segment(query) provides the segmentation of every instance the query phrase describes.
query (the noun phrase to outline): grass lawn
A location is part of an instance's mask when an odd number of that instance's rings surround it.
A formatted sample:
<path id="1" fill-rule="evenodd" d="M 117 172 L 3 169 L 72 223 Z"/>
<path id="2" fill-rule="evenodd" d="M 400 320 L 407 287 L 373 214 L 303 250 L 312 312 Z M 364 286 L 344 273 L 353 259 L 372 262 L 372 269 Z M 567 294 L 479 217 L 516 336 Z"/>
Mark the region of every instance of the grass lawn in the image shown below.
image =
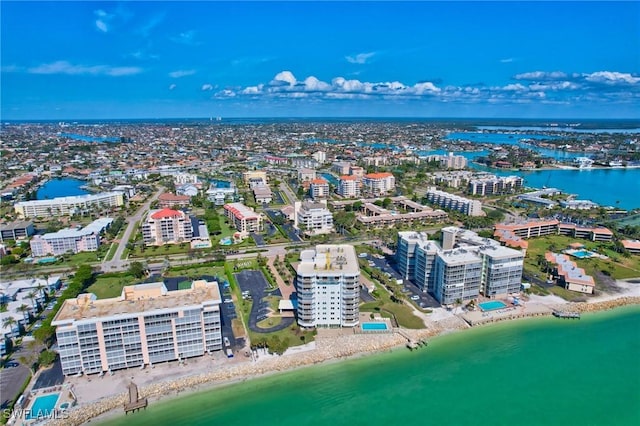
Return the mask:
<path id="1" fill-rule="evenodd" d="M 272 317 L 268 317 L 268 318 L 257 323 L 258 327 L 267 328 L 279 325 L 282 321 L 282 317 L 278 316 L 274 316 Z"/>
<path id="2" fill-rule="evenodd" d="M 113 258 L 117 250 L 118 244 L 116 243 L 112 243 L 110 246 L 109 250 L 105 259 L 107 261 L 111 261 Z"/>
<path id="3" fill-rule="evenodd" d="M 117 274 L 111 273 L 107 274 L 97 275 L 95 282 L 85 291 L 88 293 L 94 293 L 97 297 L 99 299 L 118 297 L 121 295 L 123 286 L 135 284 L 138 280 L 134 277 L 125 273 Z"/>
<path id="4" fill-rule="evenodd" d="M 225 278 L 225 273 L 224 266 L 222 265 L 215 266 L 211 265 L 206 266 L 196 265 L 191 265 L 183 267 L 171 268 L 164 275 L 168 277 L 173 277 L 184 276 L 190 279 L 198 279 L 205 275 L 212 276 L 216 276 L 223 279 Z"/>
<path id="5" fill-rule="evenodd" d="M 401 327 L 412 329 L 419 329 L 424 328 L 424 322 L 419 318 L 414 315 L 412 309 L 404 303 L 396 303 L 391 301 L 390 294 L 380 285 L 373 280 L 376 287 L 374 294 L 377 300 L 373 302 L 364 303 L 360 305 L 360 312 L 369 312 L 380 313 L 383 317 L 390 318 L 395 317 L 398 324 Z"/>
<path id="6" fill-rule="evenodd" d="M 544 276 L 543 266 L 538 265 L 538 259 L 548 251 L 552 251 L 559 253 L 568 247 L 571 243 L 578 242 L 584 245 L 586 249 L 606 255 L 610 258 L 606 260 L 594 258 L 582 259 L 571 258 L 578 266 L 584 269 L 587 274 L 592 275 L 597 279 L 597 272 L 605 273 L 615 279 L 623 279 L 635 277 L 640 277 L 640 257 L 636 256 L 625 257 L 611 249 L 612 243 L 607 243 L 595 242 L 571 237 L 555 235 L 528 239 L 529 245 L 525 259 L 525 269 L 529 272 Z"/>
<path id="7" fill-rule="evenodd" d="M 182 243 L 178 244 L 166 244 L 162 246 L 152 246 L 146 247 L 142 251 L 142 247 L 137 245 L 134 249 L 130 254 L 130 258 L 145 257 L 155 257 L 168 255 L 183 254 L 187 254 L 191 249 L 189 243 Z"/>

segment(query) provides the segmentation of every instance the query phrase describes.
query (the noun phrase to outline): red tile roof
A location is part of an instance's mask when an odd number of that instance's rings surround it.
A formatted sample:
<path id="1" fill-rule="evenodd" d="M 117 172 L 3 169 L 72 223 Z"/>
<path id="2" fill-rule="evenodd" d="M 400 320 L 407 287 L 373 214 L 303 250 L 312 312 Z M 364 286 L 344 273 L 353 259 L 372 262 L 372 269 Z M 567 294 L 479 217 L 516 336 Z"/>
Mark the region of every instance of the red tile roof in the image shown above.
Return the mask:
<path id="1" fill-rule="evenodd" d="M 157 211 L 153 214 L 151 216 L 152 219 L 158 219 L 169 218 L 182 217 L 185 213 L 167 208 Z"/>

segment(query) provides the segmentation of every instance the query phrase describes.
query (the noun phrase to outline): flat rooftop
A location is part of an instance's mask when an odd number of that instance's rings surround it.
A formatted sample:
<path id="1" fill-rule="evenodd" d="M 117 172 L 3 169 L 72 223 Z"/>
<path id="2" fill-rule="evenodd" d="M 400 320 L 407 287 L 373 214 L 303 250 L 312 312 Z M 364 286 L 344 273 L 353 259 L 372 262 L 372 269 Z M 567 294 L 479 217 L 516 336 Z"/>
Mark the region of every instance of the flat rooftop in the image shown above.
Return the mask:
<path id="1" fill-rule="evenodd" d="M 98 300 L 95 295 L 91 293 L 80 294 L 77 298 L 66 300 L 52 322 L 52 325 L 60 325 L 76 321 L 96 319 L 106 317 L 130 316 L 145 312 L 160 310 L 169 310 L 174 311 L 178 308 L 197 305 L 201 305 L 206 302 L 210 304 L 221 304 L 221 299 L 218 284 L 214 282 L 207 282 L 203 280 L 193 281 L 191 289 L 168 291 L 163 282 L 133 285 L 124 287 L 120 297 Z"/>
<path id="2" fill-rule="evenodd" d="M 317 245 L 315 249 L 302 251 L 300 255 L 301 260 L 297 268 L 298 274 L 305 275 L 358 275 L 360 272 L 358 261 L 354 247 L 350 245 Z"/>

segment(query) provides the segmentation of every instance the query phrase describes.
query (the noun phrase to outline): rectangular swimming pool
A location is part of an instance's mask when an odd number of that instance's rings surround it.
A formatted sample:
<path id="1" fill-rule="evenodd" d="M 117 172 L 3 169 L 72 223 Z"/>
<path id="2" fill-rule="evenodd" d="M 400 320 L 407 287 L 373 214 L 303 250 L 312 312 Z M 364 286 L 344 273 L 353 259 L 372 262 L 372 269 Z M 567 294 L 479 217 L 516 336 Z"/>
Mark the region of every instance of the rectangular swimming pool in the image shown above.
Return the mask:
<path id="1" fill-rule="evenodd" d="M 479 307 L 480 307 L 482 311 L 489 311 L 501 309 L 507 307 L 507 306 L 504 302 L 497 300 L 493 300 L 487 302 L 479 303 Z"/>
<path id="2" fill-rule="evenodd" d="M 60 393 L 54 393 L 45 395 L 37 396 L 31 406 L 29 411 L 26 416 L 26 420 L 31 420 L 41 418 L 53 418 L 56 405 L 59 398 Z"/>
<path id="3" fill-rule="evenodd" d="M 361 329 L 364 331 L 383 330 L 387 330 L 388 328 L 386 323 L 382 322 L 366 322 L 361 324 Z"/>

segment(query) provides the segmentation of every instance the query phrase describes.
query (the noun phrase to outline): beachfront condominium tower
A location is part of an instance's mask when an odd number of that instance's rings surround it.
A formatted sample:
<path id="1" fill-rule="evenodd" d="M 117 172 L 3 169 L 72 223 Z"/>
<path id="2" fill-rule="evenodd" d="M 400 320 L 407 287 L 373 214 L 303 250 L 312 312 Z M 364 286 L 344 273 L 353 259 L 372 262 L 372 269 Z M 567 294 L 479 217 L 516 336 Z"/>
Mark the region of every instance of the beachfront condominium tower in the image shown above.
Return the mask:
<path id="1" fill-rule="evenodd" d="M 125 286 L 119 298 L 97 299 L 93 293 L 82 294 L 75 298 L 65 300 L 52 322 L 55 327 L 63 375 L 98 373 L 199 356 L 222 348 L 220 309 L 221 299 L 217 282 L 193 281 L 190 289 L 168 291 L 163 282 Z"/>
<path id="2" fill-rule="evenodd" d="M 482 278 L 482 260 L 473 252 L 464 248 L 455 248 L 457 249 L 443 251 L 436 257 L 434 265 L 434 289 L 433 293 L 435 297 L 441 304 L 446 305 L 453 304 L 459 301 L 470 300 L 478 297 Z"/>
<path id="3" fill-rule="evenodd" d="M 474 232 L 455 227 L 442 228 L 442 240 L 440 245 L 435 241 L 428 240 L 427 234 L 422 232 L 398 232 L 396 259 L 399 272 L 422 290 L 432 293 L 441 304 L 452 304 L 459 300 L 469 300 L 478 297 L 480 293 L 489 298 L 504 297 L 520 290 L 524 252 L 502 246 L 497 241 L 479 236 Z"/>
<path id="4" fill-rule="evenodd" d="M 359 322 L 359 282 L 360 272 L 354 247 L 349 245 L 318 245 L 315 249 L 301 251 L 300 262 L 297 267 L 296 286 L 298 301 L 297 310 L 298 324 L 302 327 L 349 327 L 356 326 Z"/>
<path id="5" fill-rule="evenodd" d="M 440 250 L 436 242 L 428 239 L 428 234 L 421 232 L 408 231 L 398 233 L 396 260 L 397 266 L 404 279 L 410 280 L 424 291 L 433 291 L 433 267 L 436 257 Z"/>

